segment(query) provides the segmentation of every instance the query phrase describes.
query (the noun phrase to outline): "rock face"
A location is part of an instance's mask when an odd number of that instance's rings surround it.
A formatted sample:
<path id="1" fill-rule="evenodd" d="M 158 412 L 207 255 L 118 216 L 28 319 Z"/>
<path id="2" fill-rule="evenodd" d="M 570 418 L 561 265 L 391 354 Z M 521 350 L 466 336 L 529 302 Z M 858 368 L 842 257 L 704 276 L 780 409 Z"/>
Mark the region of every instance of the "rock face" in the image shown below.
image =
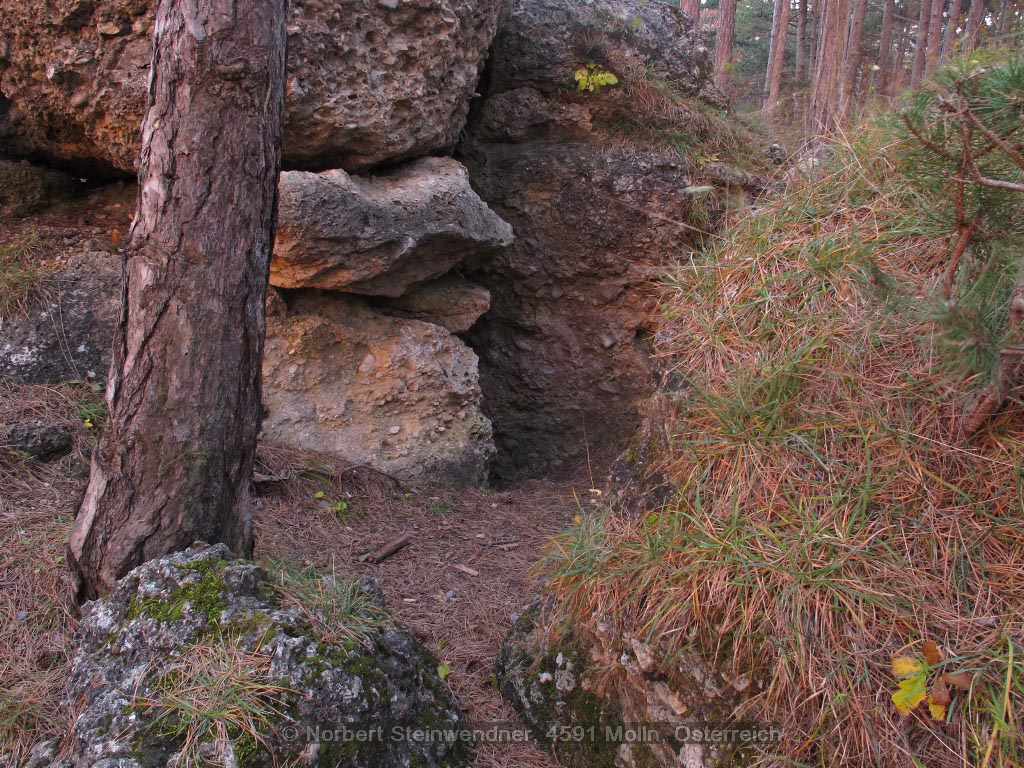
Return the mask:
<path id="1" fill-rule="evenodd" d="M 68 705 L 78 712 L 70 739 L 71 757 L 53 764 L 65 768 L 103 765 L 138 768 L 205 762 L 268 768 L 283 763 L 363 766 L 464 765 L 466 756 L 461 745 L 390 740 L 344 743 L 321 734 L 338 734 L 341 728 L 396 727 L 453 726 L 461 718 L 436 671 L 436 661 L 385 615 L 379 594 L 361 593 L 358 610 L 336 619 L 349 625 L 331 625 L 336 637 L 325 637 L 308 617 L 325 606 L 301 607 L 269 584 L 265 573 L 255 564 L 234 559 L 226 546 L 203 546 L 144 563 L 121 580 L 108 598 L 87 604 L 75 638 L 76 654 L 65 692 Z M 213 714 L 249 704 L 251 734 L 224 715 L 194 721 L 197 738 L 188 744 L 189 716 L 185 702 L 193 702 Z M 337 582 L 323 582 L 316 590 L 329 595 Z"/>
<path id="2" fill-rule="evenodd" d="M 340 455 L 350 462 L 366 464 L 408 480 L 474 485 L 486 482 L 488 461 L 494 452 L 490 421 L 482 414 L 476 355 L 465 344 L 438 325 L 380 315 L 359 298 L 310 292 L 289 295 L 286 308 L 279 299 L 269 313 L 264 373 L 265 437 L 273 442 Z"/>
<path id="3" fill-rule="evenodd" d="M 691 197 L 691 171 L 676 151 L 643 147 L 614 131 L 623 119 L 636 116 L 638 89 L 666 88 L 688 99 L 708 85 L 710 63 L 707 48 L 690 19 L 666 4 L 608 0 L 517 0 L 495 39 L 485 100 L 474 112 L 460 154 L 480 195 L 516 232 L 516 242 L 487 265 L 466 275 L 492 292 L 492 308 L 466 336 L 480 356 L 486 411 L 496 425 L 497 473 L 506 479 L 552 471 L 582 455 L 584 433 L 593 442 L 623 444 L 638 423 L 637 405 L 653 386 L 645 323 L 657 307 L 650 283 L 675 259 L 684 258 L 699 241 L 705 210 Z M 575 71 L 590 64 L 615 74 L 619 83 L 585 91 L 573 90 Z"/>
<path id="4" fill-rule="evenodd" d="M 13 383 L 47 384 L 70 380 L 103 380 L 109 368 L 112 338 L 120 307 L 121 273 L 119 259 L 109 253 L 96 251 L 74 256 L 67 267 L 56 273 L 50 281 L 51 289 L 42 305 L 32 309 L 27 316 L 0 318 L 0 378 Z"/>
<path id="5" fill-rule="evenodd" d="M 717 743 L 711 739 L 685 738 L 688 733 L 700 734 L 700 728 L 742 728 L 763 729 L 762 738 L 772 735 L 763 724 L 737 722 L 730 716 L 743 695 L 734 686 L 744 687 L 741 681 L 727 682 L 700 659 L 690 656 L 675 657 L 670 668 L 658 668 L 651 648 L 635 639 L 617 637 L 610 627 L 598 624 L 599 632 L 582 637 L 569 634 L 554 640 L 538 628 L 544 604 L 540 603 L 528 609 L 510 631 L 500 651 L 495 672 L 503 695 L 535 733 L 573 733 L 596 734 L 596 738 L 556 739 L 553 745 L 561 762 L 572 768 L 595 766 L 653 766 L 697 768 L 722 768 L 741 764 L 736 743 Z M 658 733 L 631 740 L 624 733 L 624 724 L 637 729 L 639 723 Z"/>
<path id="6" fill-rule="evenodd" d="M 19 163 L 0 160 L 0 216 L 22 216 L 46 208 L 54 203 L 71 197 L 75 190 L 75 184 L 69 176 L 57 171 L 30 165 L 26 162 Z"/>
<path id="7" fill-rule="evenodd" d="M 496 251 L 512 242 L 512 231 L 471 189 L 466 168 L 450 158 L 425 158 L 380 176 L 354 177 L 339 169 L 322 173 L 288 172 L 281 175 L 279 221 L 271 267 L 271 285 L 286 288 L 323 288 L 364 295 L 399 297 L 415 284 L 437 278 L 455 266 L 479 264 Z"/>
<path id="8" fill-rule="evenodd" d="M 311 0 L 292 0 L 289 30 L 288 88 L 284 154 L 285 167 L 315 170 L 338 167 L 355 172 L 381 163 L 450 150 L 457 142 L 497 20 L 502 0 L 354 0 L 341 5 Z M 0 144 L 12 155 L 48 158 L 86 172 L 133 174 L 147 90 L 155 0 L 54 0 L 41 5 L 15 0 L 0 0 Z"/>
<path id="9" fill-rule="evenodd" d="M 395 299 L 377 301 L 377 308 L 386 314 L 413 319 L 442 326 L 453 334 L 464 333 L 490 308 L 490 293 L 485 288 L 471 283 L 457 273 L 450 273 L 442 278 L 416 286 L 405 294 Z"/>

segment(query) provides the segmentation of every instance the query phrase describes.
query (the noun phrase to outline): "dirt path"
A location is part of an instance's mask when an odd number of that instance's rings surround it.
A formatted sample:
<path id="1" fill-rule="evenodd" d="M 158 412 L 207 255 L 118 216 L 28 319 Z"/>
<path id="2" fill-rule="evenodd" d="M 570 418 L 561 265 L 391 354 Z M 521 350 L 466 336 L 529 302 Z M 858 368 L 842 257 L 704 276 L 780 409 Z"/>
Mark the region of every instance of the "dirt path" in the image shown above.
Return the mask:
<path id="1" fill-rule="evenodd" d="M 379 580 L 390 610 L 452 671 L 447 681 L 471 723 L 516 721 L 515 715 L 500 699 L 493 676 L 496 654 L 511 624 L 530 598 L 530 572 L 542 555 L 545 539 L 569 523 L 577 510 L 576 495 L 588 487 L 587 483 L 532 481 L 508 491 L 495 492 L 475 490 L 455 492 L 424 488 L 400 488 L 388 479 L 358 469 L 337 479 L 309 477 L 304 481 L 269 490 L 259 501 L 257 556 L 286 557 L 295 563 L 308 563 Z M 547 754 L 527 745 L 482 745 L 473 763 L 476 768 L 553 768 L 558 765 Z M 413 534 L 412 543 L 377 566 L 359 562 L 360 555 L 407 533 Z M 344 511 L 338 512 L 338 501 L 344 502 Z"/>

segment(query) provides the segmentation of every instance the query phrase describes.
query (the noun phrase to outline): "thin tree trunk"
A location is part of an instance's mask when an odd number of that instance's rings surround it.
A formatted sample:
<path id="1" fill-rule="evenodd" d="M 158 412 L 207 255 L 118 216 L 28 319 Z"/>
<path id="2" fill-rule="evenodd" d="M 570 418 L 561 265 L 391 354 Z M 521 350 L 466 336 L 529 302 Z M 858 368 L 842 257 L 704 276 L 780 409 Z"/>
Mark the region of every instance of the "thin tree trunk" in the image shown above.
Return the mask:
<path id="1" fill-rule="evenodd" d="M 846 51 L 844 65 L 844 80 L 842 87 L 840 112 L 844 117 L 849 115 L 852 98 L 856 88 L 862 57 L 861 45 L 862 41 L 864 22 L 867 6 L 867 0 L 854 0 L 853 14 L 849 24 L 849 38 Z"/>
<path id="2" fill-rule="evenodd" d="M 795 80 L 799 83 L 803 83 L 806 79 L 807 74 L 806 63 L 807 26 L 808 20 L 808 0 L 798 0 L 798 7 L 796 37 L 796 47 Z"/>
<path id="3" fill-rule="evenodd" d="M 162 0 L 157 10 L 148 109 L 143 125 L 137 213 L 126 249 L 123 307 L 107 389 L 108 421 L 94 453 L 89 484 L 72 532 L 69 550 L 79 600 L 108 592 L 116 580 L 141 562 L 199 541 L 226 542 L 237 554 L 252 554 L 250 484 L 259 424 L 265 297 L 274 232 L 283 117 L 287 0 Z"/>
<path id="4" fill-rule="evenodd" d="M 735 29 L 735 20 L 737 5 L 737 0 L 722 0 L 720 5 L 715 55 L 715 79 L 718 85 L 723 88 L 727 86 L 730 79 Z"/>
<path id="5" fill-rule="evenodd" d="M 894 61 L 898 60 L 893 51 L 893 33 L 895 10 L 895 0 L 885 0 L 879 43 L 879 54 L 877 78 L 879 93 L 888 94 L 888 86 L 892 79 L 892 72 Z"/>
<path id="6" fill-rule="evenodd" d="M 790 9 L 790 0 L 775 0 L 772 29 L 765 87 L 764 114 L 766 118 L 770 119 L 777 105 L 787 36 L 788 32 Z"/>
<path id="7" fill-rule="evenodd" d="M 925 70 L 925 62 L 928 38 L 928 31 L 933 0 L 921 0 L 920 12 L 916 31 L 915 52 L 912 67 L 910 85 L 915 88 L 920 82 Z M 942 0 L 935 0 L 936 3 Z"/>
<path id="8" fill-rule="evenodd" d="M 842 116 L 840 112 L 843 74 L 843 64 L 845 60 L 848 37 L 847 33 L 850 15 L 850 0 L 826 0 L 823 7 L 821 27 L 822 39 L 819 49 L 818 64 L 812 91 L 811 104 L 812 127 L 816 132 L 831 133 L 838 125 Z"/>
<path id="9" fill-rule="evenodd" d="M 949 14 L 949 18 L 944 36 L 940 58 L 947 61 L 953 54 L 957 38 L 957 30 L 960 25 L 960 20 L 962 9 L 962 0 L 951 0 Z"/>
<path id="10" fill-rule="evenodd" d="M 971 0 L 964 38 L 963 48 L 966 52 L 972 50 L 977 47 L 979 33 L 986 11 L 986 0 Z"/>
<path id="11" fill-rule="evenodd" d="M 929 74 L 934 70 L 939 60 L 942 44 L 942 25 L 945 0 L 933 0 L 929 22 L 928 41 L 925 64 L 925 73 Z"/>
<path id="12" fill-rule="evenodd" d="M 680 7 L 682 11 L 691 17 L 695 21 L 699 21 L 700 7 L 700 0 L 682 0 Z"/>

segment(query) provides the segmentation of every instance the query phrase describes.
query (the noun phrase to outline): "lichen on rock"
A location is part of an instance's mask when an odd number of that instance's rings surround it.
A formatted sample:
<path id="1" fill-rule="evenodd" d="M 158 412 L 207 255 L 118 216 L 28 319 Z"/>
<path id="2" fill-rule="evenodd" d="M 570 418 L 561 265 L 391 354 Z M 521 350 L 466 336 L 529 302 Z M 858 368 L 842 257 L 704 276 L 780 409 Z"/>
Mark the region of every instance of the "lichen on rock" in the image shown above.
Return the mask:
<path id="1" fill-rule="evenodd" d="M 284 764 L 374 766 L 453 766 L 465 764 L 464 746 L 435 741 L 416 743 L 385 738 L 393 727 L 454 726 L 462 717 L 436 673 L 436 661 L 404 630 L 387 617 L 379 593 L 368 583 L 360 609 L 347 618 L 347 634 L 326 638 L 310 619 L 310 609 L 286 598 L 257 564 L 234 559 L 227 547 L 197 545 L 186 551 L 149 561 L 120 580 L 109 597 L 87 604 L 75 639 L 76 654 L 65 692 L 66 703 L 77 715 L 68 742 L 70 757 L 51 762 L 55 766 L 117 765 L 126 768 L 188 764 L 198 759 L 249 768 Z M 383 729 L 379 739 L 346 742 L 337 736 L 343 730 Z M 54 749 L 38 748 L 38 756 L 54 755 Z"/>

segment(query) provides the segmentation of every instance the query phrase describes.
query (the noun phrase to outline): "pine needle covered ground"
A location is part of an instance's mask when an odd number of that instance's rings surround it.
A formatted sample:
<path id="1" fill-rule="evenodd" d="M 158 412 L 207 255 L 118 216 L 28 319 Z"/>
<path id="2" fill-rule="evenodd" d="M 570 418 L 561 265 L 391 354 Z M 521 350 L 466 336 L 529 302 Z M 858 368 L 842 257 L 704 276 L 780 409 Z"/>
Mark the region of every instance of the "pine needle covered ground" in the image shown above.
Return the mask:
<path id="1" fill-rule="evenodd" d="M 964 183 L 962 112 L 941 105 L 976 97 L 971 110 L 1000 109 L 998 133 L 1019 148 L 1024 74 L 1019 63 L 985 66 L 964 62 L 907 105 L 908 122 L 875 120 L 857 128 L 854 140 L 834 142 L 832 158 L 753 212 L 697 262 L 680 267 L 667 286 L 659 350 L 679 387 L 663 394 L 651 432 L 665 434 L 653 469 L 672 479 L 672 500 L 647 511 L 611 509 L 589 516 L 551 544 L 551 587 L 565 620 L 616 622 L 620 631 L 658 643 L 668 664 L 677 650 L 699 651 L 729 678 L 748 676 L 754 681 L 738 715 L 779 724 L 786 735 L 766 764 L 868 766 L 1018 766 L 1024 763 L 1020 721 L 1024 714 L 1024 409 L 1013 399 L 975 433 L 964 435 L 963 424 L 1007 356 L 1017 353 L 1007 321 L 1024 250 L 1024 193 Z M 1023 181 L 1013 161 L 972 134 L 970 161 L 987 176 Z M 966 220 L 974 222 L 966 248 L 956 248 Z"/>

